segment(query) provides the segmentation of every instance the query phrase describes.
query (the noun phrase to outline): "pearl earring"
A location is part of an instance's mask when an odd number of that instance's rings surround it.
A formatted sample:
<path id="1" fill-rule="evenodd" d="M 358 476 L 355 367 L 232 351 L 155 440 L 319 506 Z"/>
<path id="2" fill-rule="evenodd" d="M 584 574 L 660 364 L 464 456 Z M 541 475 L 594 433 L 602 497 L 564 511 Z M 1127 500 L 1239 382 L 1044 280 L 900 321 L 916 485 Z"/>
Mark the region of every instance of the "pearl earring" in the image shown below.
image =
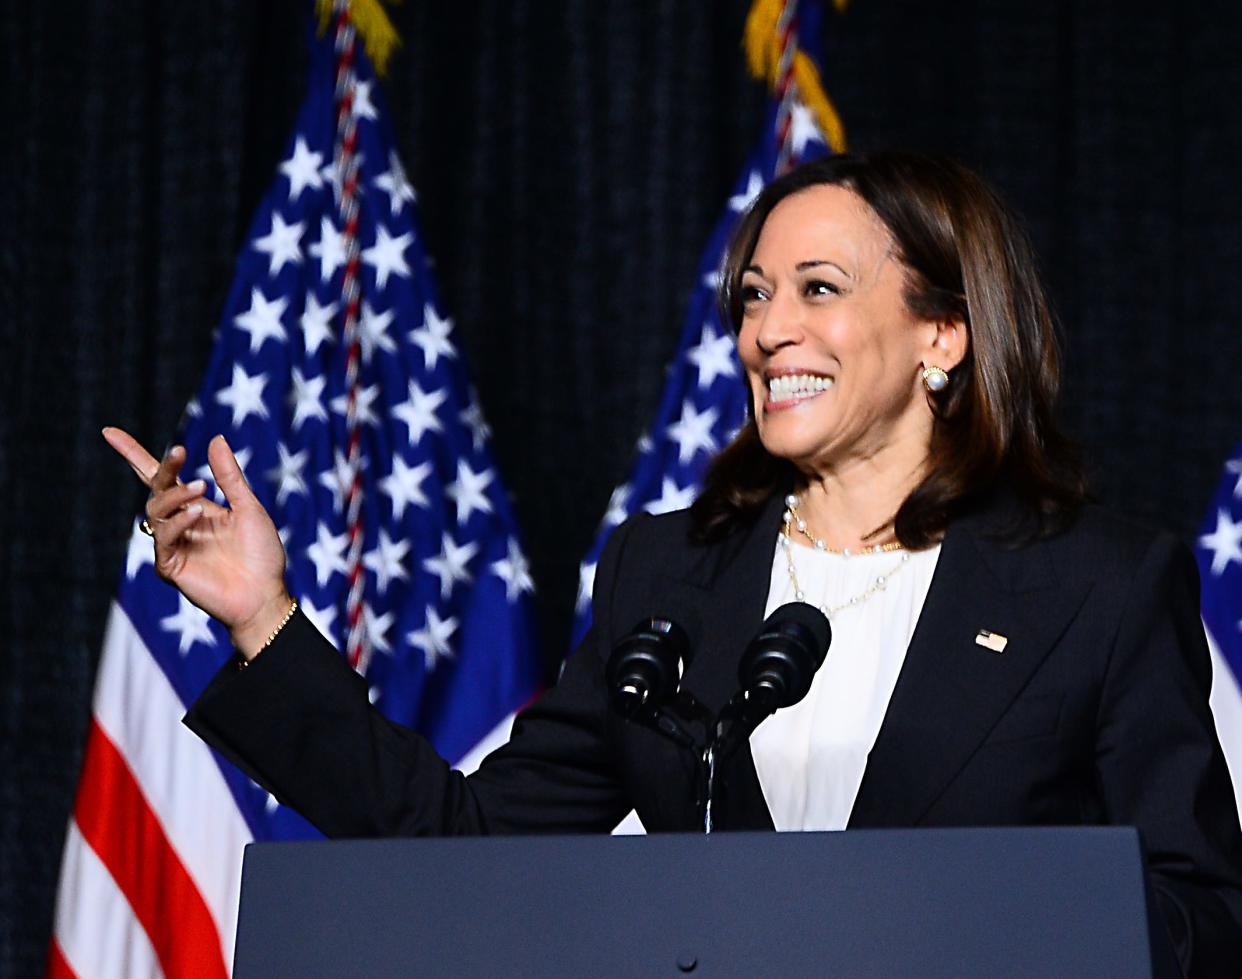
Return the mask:
<path id="1" fill-rule="evenodd" d="M 946 388 L 949 382 L 949 377 L 946 371 L 937 366 L 928 366 L 923 369 L 921 374 L 924 385 L 928 392 L 934 394 L 941 392 Z"/>

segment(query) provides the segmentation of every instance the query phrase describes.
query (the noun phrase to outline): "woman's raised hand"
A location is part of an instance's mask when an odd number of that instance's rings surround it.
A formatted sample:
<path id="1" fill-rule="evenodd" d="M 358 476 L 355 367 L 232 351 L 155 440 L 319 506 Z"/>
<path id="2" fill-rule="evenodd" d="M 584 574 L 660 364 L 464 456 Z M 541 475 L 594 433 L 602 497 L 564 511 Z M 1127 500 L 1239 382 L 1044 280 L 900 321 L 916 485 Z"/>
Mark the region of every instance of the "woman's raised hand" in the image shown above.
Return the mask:
<path id="1" fill-rule="evenodd" d="M 218 435 L 208 445 L 208 462 L 216 482 L 228 502 L 227 509 L 206 498 L 204 479 L 182 484 L 177 476 L 185 460 L 185 449 L 174 445 L 160 462 L 126 432 L 112 427 L 103 429 L 104 440 L 125 459 L 152 494 L 146 505 L 147 520 L 153 532 L 156 574 L 179 589 L 189 600 L 229 628 L 234 645 L 247 657 L 254 655 L 285 617 L 291 601 L 284 584 L 285 553 L 274 523 L 252 492 L 226 440 Z"/>

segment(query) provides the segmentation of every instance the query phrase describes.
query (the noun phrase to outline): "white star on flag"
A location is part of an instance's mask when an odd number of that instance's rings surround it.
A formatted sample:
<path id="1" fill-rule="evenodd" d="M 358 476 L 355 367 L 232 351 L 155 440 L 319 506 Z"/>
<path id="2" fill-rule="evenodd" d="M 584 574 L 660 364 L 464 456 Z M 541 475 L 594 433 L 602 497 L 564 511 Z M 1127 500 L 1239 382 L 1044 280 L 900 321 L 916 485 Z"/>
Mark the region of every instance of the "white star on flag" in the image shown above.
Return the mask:
<path id="1" fill-rule="evenodd" d="M 1225 467 L 1227 472 L 1237 476 L 1237 480 L 1232 494 L 1234 499 L 1242 499 L 1242 457 L 1227 461 Z"/>
<path id="2" fill-rule="evenodd" d="M 410 269 L 403 252 L 413 240 L 413 233 L 407 232 L 393 238 L 382 224 L 376 226 L 376 242 L 361 252 L 362 261 L 374 269 L 378 289 L 383 290 L 391 273 L 407 279 L 410 275 Z"/>
<path id="3" fill-rule="evenodd" d="M 332 468 L 325 471 L 319 476 L 320 484 L 332 492 L 333 496 L 334 510 L 342 509 L 349 486 L 353 479 L 353 474 L 346 453 L 336 449 Z"/>
<path id="4" fill-rule="evenodd" d="M 355 84 L 353 103 L 353 112 L 358 119 L 366 119 L 373 120 L 377 118 L 377 111 L 371 100 L 371 91 L 373 83 L 371 80 L 359 81 Z"/>
<path id="5" fill-rule="evenodd" d="M 1217 513 L 1217 523 L 1214 531 L 1199 538 L 1199 545 L 1212 551 L 1211 573 L 1214 577 L 1222 574 L 1231 561 L 1242 563 L 1242 521 L 1233 522 L 1227 510 L 1220 508 Z"/>
<path id="6" fill-rule="evenodd" d="M 470 429 L 472 438 L 472 445 L 475 451 L 481 451 L 491 433 L 490 427 L 485 420 L 480 406 L 477 400 L 477 394 L 472 392 L 470 403 L 459 415 L 460 420 Z"/>
<path id="7" fill-rule="evenodd" d="M 362 615 L 363 629 L 368 643 L 373 651 L 388 654 L 392 652 L 391 645 L 387 637 L 387 633 L 392 626 L 394 619 L 394 614 L 388 611 L 377 615 L 369 604 L 364 603 L 362 607 Z"/>
<path id="8" fill-rule="evenodd" d="M 179 633 L 178 646 L 179 653 L 184 656 L 195 643 L 202 643 L 206 645 L 215 645 L 215 639 L 210 627 L 210 616 L 195 606 L 183 595 L 178 593 L 179 608 L 175 614 L 162 618 L 160 623 L 162 630 Z"/>
<path id="9" fill-rule="evenodd" d="M 678 487 L 674 479 L 665 476 L 662 481 L 661 497 L 648 503 L 644 508 L 646 512 L 657 515 L 688 507 L 693 503 L 696 495 L 695 488 L 692 484 L 684 488 Z"/>
<path id="10" fill-rule="evenodd" d="M 529 565 L 515 539 L 510 538 L 507 545 L 507 556 L 492 563 L 491 568 L 506 584 L 506 600 L 513 603 L 521 593 L 534 591 L 533 582 L 529 574 Z"/>
<path id="11" fill-rule="evenodd" d="M 269 277 L 275 277 L 285 264 L 300 264 L 302 260 L 300 241 L 304 227 L 303 223 L 286 224 L 278 212 L 273 211 L 271 215 L 271 227 L 268 234 L 253 241 L 253 248 L 269 256 Z"/>
<path id="12" fill-rule="evenodd" d="M 378 383 L 362 387 L 358 387 L 355 400 L 355 415 L 358 425 L 365 425 L 378 426 L 379 420 L 373 406 L 380 392 L 380 387 Z M 343 393 L 332 400 L 330 404 L 331 408 L 343 416 L 347 416 L 348 404 L 348 395 Z"/>
<path id="13" fill-rule="evenodd" d="M 220 389 L 216 396 L 217 402 L 232 409 L 232 428 L 237 429 L 247 417 L 253 414 L 263 419 L 268 418 L 268 411 L 263 400 L 263 389 L 267 380 L 266 374 L 249 375 L 239 364 L 233 364 L 232 380 L 229 386 Z"/>
<path id="14" fill-rule="evenodd" d="M 323 636 L 331 641 L 333 634 L 333 629 L 337 613 L 336 609 L 329 603 L 322 607 L 318 606 L 308 597 L 302 596 L 299 600 L 299 608 Z"/>
<path id="15" fill-rule="evenodd" d="M 701 338 L 699 344 L 688 351 L 686 357 L 697 369 L 697 385 L 700 390 L 707 389 L 717 377 L 732 377 L 738 375 L 734 357 L 735 347 L 734 340 L 728 336 L 717 334 L 710 321 L 703 323 Z"/>
<path id="16" fill-rule="evenodd" d="M 427 303 L 424 310 L 424 324 L 412 332 L 409 339 L 422 350 L 427 370 L 434 370 L 441 354 L 450 360 L 456 357 L 456 350 L 448 339 L 452 326 L 451 318 L 440 318 L 431 304 Z"/>
<path id="17" fill-rule="evenodd" d="M 331 218 L 325 215 L 321 219 L 321 232 L 319 241 L 311 244 L 308 252 L 321 263 L 321 282 L 326 283 L 332 279 L 336 269 L 345 265 L 346 255 L 342 235 L 336 228 Z"/>
<path id="18" fill-rule="evenodd" d="M 282 296 L 269 301 L 257 286 L 251 289 L 251 301 L 248 309 L 235 317 L 234 324 L 249 335 L 249 349 L 251 354 L 257 353 L 267 339 L 276 339 L 285 343 L 285 330 L 281 319 L 288 305 L 288 299 Z"/>
<path id="19" fill-rule="evenodd" d="M 575 605 L 577 612 L 581 612 L 590 605 L 593 591 L 593 584 L 597 568 L 597 564 L 593 562 L 583 563 L 580 569 L 579 585 Z"/>
<path id="20" fill-rule="evenodd" d="M 310 150 L 304 137 L 299 135 L 296 140 L 292 156 L 280 164 L 280 172 L 287 177 L 290 183 L 289 200 L 294 202 L 306 188 L 317 189 L 323 187 L 323 179 L 319 171 L 323 163 L 322 154 Z"/>
<path id="21" fill-rule="evenodd" d="M 711 407 L 700 413 L 695 407 L 693 401 L 686 399 L 683 403 L 682 415 L 678 421 L 668 426 L 667 433 L 669 439 L 678 443 L 678 462 L 685 465 L 699 450 L 713 451 L 718 447 L 711 431 L 717 420 L 719 413 L 717 408 Z"/>
<path id="22" fill-rule="evenodd" d="M 348 568 L 345 555 L 349 537 L 345 534 L 333 535 L 327 525 L 321 521 L 317 524 L 316 540 L 306 547 L 307 556 L 314 566 L 317 584 L 320 589 L 325 587 L 334 573 L 346 574 Z"/>
<path id="23" fill-rule="evenodd" d="M 392 416 L 405 424 L 409 430 L 409 444 L 411 448 L 416 447 L 424 434 L 430 431 L 442 432 L 442 424 L 436 412 L 447 396 L 444 390 L 425 392 L 415 380 L 410 380 L 408 387 L 408 399 L 392 408 Z"/>
<path id="24" fill-rule="evenodd" d="M 609 526 L 614 526 L 624 522 L 627 516 L 627 506 L 632 490 L 628 484 L 621 484 L 615 488 L 610 497 L 607 509 L 604 518 L 604 523 Z"/>
<path id="25" fill-rule="evenodd" d="M 267 473 L 268 478 L 277 485 L 276 500 L 277 506 L 282 506 L 290 495 L 295 494 L 307 495 L 308 490 L 302 475 L 308 456 L 308 451 L 304 450 L 291 454 L 282 443 L 276 443 L 279 459 L 278 465 Z"/>
<path id="26" fill-rule="evenodd" d="M 303 341 L 308 354 L 315 355 L 321 343 L 334 341 L 331 320 L 336 314 L 338 306 L 335 302 L 322 306 L 313 294 L 308 294 L 303 312 L 300 318 L 300 324 L 303 334 Z"/>
<path id="27" fill-rule="evenodd" d="M 394 454 L 392 457 L 393 465 L 392 473 L 379 481 L 380 489 L 390 498 L 394 520 L 401 520 L 407 505 L 427 508 L 429 501 L 422 489 L 422 483 L 430 473 L 432 468 L 430 462 L 424 462 L 414 466 L 409 466 L 399 454 Z"/>
<path id="28" fill-rule="evenodd" d="M 309 378 L 304 377 L 301 369 L 295 366 L 291 368 L 291 389 L 288 396 L 288 403 L 293 409 L 293 416 L 290 423 L 291 430 L 296 433 L 306 421 L 314 419 L 326 421 L 328 417 L 327 412 L 322 402 L 322 398 L 326 382 L 326 375 Z"/>
<path id="29" fill-rule="evenodd" d="M 811 110 L 801 102 L 795 102 L 792 110 L 790 122 L 790 136 L 792 153 L 796 157 L 800 157 L 804 154 L 807 144 L 812 141 L 821 143 L 825 142 L 817 121 Z"/>
<path id="30" fill-rule="evenodd" d="M 334 200 L 339 203 L 342 191 L 343 173 L 338 168 L 334 160 L 330 159 L 323 167 L 320 172 L 323 179 L 332 189 Z M 365 154 L 358 152 L 355 158 L 358 173 L 364 172 L 364 165 Z M 364 185 L 359 181 L 355 191 L 360 198 L 364 192 Z"/>
<path id="31" fill-rule="evenodd" d="M 150 564 L 154 567 L 154 548 L 152 539 L 140 530 L 140 520 L 134 520 L 131 535 L 126 554 L 126 575 L 127 579 L 133 579 L 145 564 Z"/>
<path id="32" fill-rule="evenodd" d="M 459 624 L 453 615 L 441 620 L 434 606 L 428 605 L 426 609 L 426 625 L 421 629 L 411 633 L 408 637 L 410 644 L 424 652 L 425 668 L 428 673 L 434 670 L 440 658 L 452 658 L 452 650 L 448 640 Z"/>
<path id="33" fill-rule="evenodd" d="M 393 540 L 383 527 L 379 529 L 379 538 L 376 548 L 364 555 L 363 563 L 367 570 L 372 571 L 376 577 L 377 590 L 381 596 L 386 592 L 390 580 L 406 580 L 409 574 L 402 563 L 410 548 L 410 543 L 407 539 Z"/>
<path id="34" fill-rule="evenodd" d="M 748 176 L 746 188 L 741 192 L 729 198 L 728 206 L 731 210 L 739 212 L 746 210 L 763 189 L 764 181 L 762 174 L 753 169 Z"/>
<path id="35" fill-rule="evenodd" d="M 394 313 L 391 309 L 377 313 L 365 299 L 362 304 L 359 328 L 359 338 L 363 362 L 369 364 L 376 348 L 391 354 L 396 354 L 396 343 L 386 331 L 394 318 Z"/>
<path id="36" fill-rule="evenodd" d="M 389 170 L 376 178 L 374 182 L 377 187 L 388 195 L 390 202 L 390 216 L 395 217 L 400 214 L 405 202 L 415 203 L 416 199 L 415 191 L 408 181 L 404 170 L 396 153 L 392 151 L 389 156 Z"/>
<path id="37" fill-rule="evenodd" d="M 449 533 L 445 532 L 442 537 L 442 549 L 440 555 L 423 560 L 423 567 L 440 578 L 441 599 L 448 600 L 456 583 L 469 583 L 473 578 L 467 566 L 478 551 L 477 545 L 471 542 L 461 545 L 456 544 Z"/>
<path id="38" fill-rule="evenodd" d="M 457 522 L 459 527 L 465 524 L 473 512 L 477 510 L 484 513 L 491 513 L 493 508 L 484 491 L 494 478 L 494 473 L 486 469 L 475 472 L 464 459 L 459 459 L 457 466 L 457 479 L 445 489 L 445 493 L 455 502 L 457 513 Z"/>

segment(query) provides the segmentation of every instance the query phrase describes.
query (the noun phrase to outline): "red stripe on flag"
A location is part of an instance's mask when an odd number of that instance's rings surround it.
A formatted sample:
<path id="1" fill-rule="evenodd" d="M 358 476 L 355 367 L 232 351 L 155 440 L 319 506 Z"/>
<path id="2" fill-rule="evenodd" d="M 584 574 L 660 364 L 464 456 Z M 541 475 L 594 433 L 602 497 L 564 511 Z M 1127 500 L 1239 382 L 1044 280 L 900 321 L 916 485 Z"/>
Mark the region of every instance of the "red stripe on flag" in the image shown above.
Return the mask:
<path id="1" fill-rule="evenodd" d="M 50 946 L 45 975 L 45 979 L 78 979 L 65 958 L 58 941 L 53 939 Z"/>
<path id="2" fill-rule="evenodd" d="M 89 729 L 74 817 L 81 833 L 112 875 L 150 939 L 164 974 L 171 977 L 228 977 L 217 927 L 208 907 L 165 834 L 126 761 L 93 717 Z"/>

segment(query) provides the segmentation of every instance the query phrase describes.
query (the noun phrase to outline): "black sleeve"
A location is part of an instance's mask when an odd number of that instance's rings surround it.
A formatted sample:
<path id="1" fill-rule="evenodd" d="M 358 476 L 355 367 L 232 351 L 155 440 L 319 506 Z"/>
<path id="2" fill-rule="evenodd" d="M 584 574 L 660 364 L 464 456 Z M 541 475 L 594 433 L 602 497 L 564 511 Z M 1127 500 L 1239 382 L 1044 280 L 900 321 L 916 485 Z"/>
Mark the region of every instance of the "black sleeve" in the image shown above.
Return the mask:
<path id="1" fill-rule="evenodd" d="M 1140 827 L 1152 882 L 1184 969 L 1190 977 L 1237 977 L 1242 974 L 1242 836 L 1233 791 L 1208 704 L 1212 670 L 1199 613 L 1197 569 L 1188 548 L 1165 535 L 1152 545 L 1138 570 L 1111 654 L 1100 704 L 1096 764 L 1098 782 L 1110 821 Z"/>
<path id="2" fill-rule="evenodd" d="M 487 757 L 477 772 L 467 778 L 451 769 L 422 736 L 387 719 L 369 703 L 365 682 L 304 616 L 297 612 L 273 643 L 242 670 L 237 657 L 226 664 L 186 714 L 185 723 L 197 734 L 330 837 L 546 832 L 609 831 L 632 806 L 617 777 L 614 751 L 608 735 L 608 707 L 604 676 L 612 590 L 632 522 L 615 529 L 601 558 L 595 578 L 592 631 L 570 658 L 558 683 L 516 718 L 510 742 Z"/>

